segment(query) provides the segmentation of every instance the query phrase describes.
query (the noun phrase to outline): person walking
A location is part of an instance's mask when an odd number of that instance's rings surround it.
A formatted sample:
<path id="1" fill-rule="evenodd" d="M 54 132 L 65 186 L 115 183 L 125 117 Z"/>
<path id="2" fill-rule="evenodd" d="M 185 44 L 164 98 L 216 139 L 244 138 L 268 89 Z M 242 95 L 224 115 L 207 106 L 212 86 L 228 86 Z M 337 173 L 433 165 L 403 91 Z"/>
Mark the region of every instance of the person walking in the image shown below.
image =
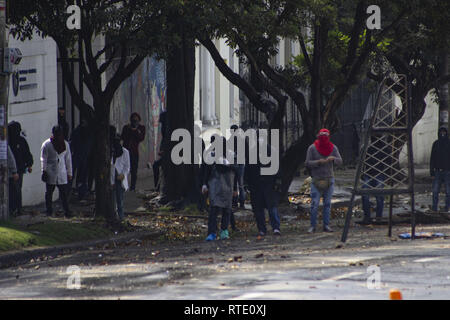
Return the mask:
<path id="1" fill-rule="evenodd" d="M 258 149 L 260 146 L 264 144 L 258 134 L 258 140 L 254 144 L 250 141 L 246 141 L 246 162 L 244 175 L 248 185 L 253 213 L 256 221 L 258 232 L 257 239 L 262 239 L 267 233 L 265 214 L 265 209 L 267 209 L 269 215 L 269 219 L 274 235 L 279 236 L 281 235 L 280 226 L 280 220 L 278 210 L 278 204 L 280 196 L 280 186 L 281 182 L 280 177 L 280 170 L 274 175 L 262 175 L 260 169 L 264 167 L 259 160 L 256 164 L 249 163 L 250 153 L 259 154 Z M 270 146 L 267 142 L 268 154 L 270 157 L 270 152 L 279 152 Z"/>
<path id="2" fill-rule="evenodd" d="M 15 121 L 11 121 L 8 126 L 8 144 L 14 156 L 15 161 L 17 169 L 18 179 L 15 184 L 16 188 L 12 191 L 16 194 L 14 196 L 15 202 L 11 203 L 13 212 L 17 210 L 16 214 L 21 214 L 22 206 L 22 193 L 23 177 L 26 172 L 31 173 L 33 164 L 33 157 L 30 151 L 29 145 L 26 140 L 22 135 L 22 129 L 20 123 Z"/>
<path id="3" fill-rule="evenodd" d="M 47 215 L 50 216 L 53 214 L 52 205 L 53 193 L 56 187 L 58 188 L 64 211 L 65 217 L 69 218 L 72 216 L 69 209 L 67 193 L 68 182 L 72 180 L 72 161 L 69 143 L 64 138 L 64 129 L 58 125 L 53 127 L 51 137 L 43 142 L 41 149 L 41 159 L 42 181 L 46 183 L 46 190 L 45 194 L 46 210 Z"/>
<path id="4" fill-rule="evenodd" d="M 82 118 L 79 125 L 72 133 L 70 141 L 70 147 L 72 152 L 73 170 L 74 177 L 76 174 L 76 187 L 78 195 L 78 200 L 83 200 L 88 192 L 89 157 L 90 157 L 94 144 L 94 135 L 86 119 Z"/>
<path id="5" fill-rule="evenodd" d="M 18 200 L 17 199 L 17 183 L 19 179 L 19 176 L 17 172 L 17 168 L 15 158 L 13 152 L 8 144 L 7 151 L 7 157 L 8 175 L 9 181 L 8 185 L 9 199 L 9 211 L 10 215 L 15 215 L 16 208 Z"/>
<path id="6" fill-rule="evenodd" d="M 124 194 L 128 189 L 128 179 L 127 177 L 130 171 L 130 159 L 128 150 L 122 146 L 120 142 L 120 137 L 116 133 L 115 128 L 110 129 L 111 139 L 111 151 L 112 155 L 111 166 L 111 184 L 113 185 L 113 189 L 116 202 L 117 212 L 120 221 L 124 220 L 123 202 L 124 198 Z"/>
<path id="7" fill-rule="evenodd" d="M 202 193 L 204 194 L 208 193 L 210 201 L 210 210 L 208 220 L 208 235 L 205 241 L 212 241 L 217 239 L 217 217 L 220 212 L 222 215 L 220 237 L 223 240 L 229 238 L 228 226 L 230 222 L 230 218 L 232 207 L 232 202 L 233 192 L 236 192 L 237 187 L 235 183 L 234 176 L 237 172 L 237 166 L 229 163 L 226 158 L 226 155 L 217 159 L 216 163 L 205 165 L 204 170 Z M 226 145 L 224 137 L 219 137 L 223 142 L 223 150 L 226 150 Z M 212 157 L 215 157 L 215 150 L 208 154 Z"/>
<path id="8" fill-rule="evenodd" d="M 432 209 L 434 212 L 438 212 L 439 195 L 442 184 L 445 184 L 446 199 L 445 204 L 445 212 L 449 212 L 450 206 L 450 141 L 448 135 L 448 131 L 445 127 L 441 127 L 438 131 L 438 139 L 433 144 L 430 159 L 430 175 L 434 177 L 432 185 Z"/>
<path id="9" fill-rule="evenodd" d="M 137 179 L 137 174 L 139 159 L 139 144 L 145 139 L 145 135 L 146 131 L 144 126 L 140 124 L 141 118 L 138 113 L 135 112 L 130 115 L 130 124 L 125 125 L 122 130 L 121 138 L 123 141 L 123 146 L 129 151 L 131 168 L 130 170 L 131 174 L 131 181 L 130 190 L 133 191 L 135 190 Z"/>
<path id="10" fill-rule="evenodd" d="M 330 134 L 329 130 L 324 128 L 320 130 L 315 141 L 307 150 L 305 165 L 310 169 L 312 179 L 311 188 L 311 199 L 310 226 L 308 233 L 316 232 L 317 216 L 319 204 L 321 197 L 323 197 L 323 231 L 328 232 L 333 232 L 329 225 L 331 208 L 331 201 L 334 190 L 335 179 L 333 170 L 335 165 L 341 165 L 343 162 L 337 146 L 330 142 Z"/>

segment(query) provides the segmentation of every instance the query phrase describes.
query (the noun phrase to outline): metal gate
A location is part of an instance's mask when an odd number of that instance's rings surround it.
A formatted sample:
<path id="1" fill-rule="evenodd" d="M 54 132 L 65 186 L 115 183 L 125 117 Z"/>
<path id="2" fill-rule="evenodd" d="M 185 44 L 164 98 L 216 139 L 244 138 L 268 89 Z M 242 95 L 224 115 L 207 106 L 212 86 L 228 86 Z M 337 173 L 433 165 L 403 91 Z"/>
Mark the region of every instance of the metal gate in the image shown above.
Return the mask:
<path id="1" fill-rule="evenodd" d="M 405 75 L 395 75 L 384 79 L 380 86 L 375 107 L 371 118 L 371 122 L 364 138 L 363 146 L 358 165 L 350 203 L 346 217 L 341 241 L 346 242 L 354 203 L 355 195 L 390 195 L 389 208 L 389 225 L 388 236 L 392 235 L 392 217 L 393 195 L 409 193 L 411 197 L 411 239 L 415 238 L 414 182 L 414 174 L 412 144 L 412 128 L 410 94 L 410 89 Z M 407 164 L 406 168 L 401 168 L 399 161 L 401 152 L 406 152 Z"/>

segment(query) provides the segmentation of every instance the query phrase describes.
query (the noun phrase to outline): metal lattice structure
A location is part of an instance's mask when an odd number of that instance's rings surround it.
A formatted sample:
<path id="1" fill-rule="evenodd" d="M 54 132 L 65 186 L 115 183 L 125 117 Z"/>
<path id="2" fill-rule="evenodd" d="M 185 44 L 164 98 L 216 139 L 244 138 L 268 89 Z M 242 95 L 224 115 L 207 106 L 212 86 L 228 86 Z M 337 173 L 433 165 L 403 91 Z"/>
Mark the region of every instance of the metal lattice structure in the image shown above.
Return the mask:
<path id="1" fill-rule="evenodd" d="M 389 227 L 388 236 L 391 236 L 392 226 L 392 215 L 393 195 L 398 194 L 409 193 L 411 197 L 411 212 L 412 240 L 415 234 L 414 193 L 414 175 L 412 145 L 412 129 L 410 95 L 407 79 L 405 75 L 397 75 L 384 79 L 380 86 L 375 107 L 373 111 L 370 124 L 365 136 L 362 150 L 358 164 L 355 181 L 349 208 L 346 217 L 344 229 L 341 241 L 346 242 L 354 201 L 356 195 L 390 195 L 389 220 Z M 400 162 L 401 158 L 407 158 L 406 166 L 401 167 Z"/>

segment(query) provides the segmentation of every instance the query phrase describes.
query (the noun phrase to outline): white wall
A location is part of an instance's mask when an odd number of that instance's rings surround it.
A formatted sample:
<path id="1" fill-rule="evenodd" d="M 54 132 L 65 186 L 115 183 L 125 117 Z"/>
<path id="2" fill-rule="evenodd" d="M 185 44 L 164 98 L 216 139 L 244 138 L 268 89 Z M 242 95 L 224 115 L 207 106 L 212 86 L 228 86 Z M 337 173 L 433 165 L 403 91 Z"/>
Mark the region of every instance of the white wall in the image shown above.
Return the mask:
<path id="1" fill-rule="evenodd" d="M 239 114 L 240 106 L 239 93 L 239 89 L 231 84 L 220 72 L 215 65 L 207 50 L 202 46 L 197 46 L 196 51 L 195 93 L 194 96 L 194 115 L 195 123 L 202 126 L 202 136 L 208 144 L 211 134 L 226 134 L 226 130 L 233 124 L 240 124 Z M 239 74 L 239 60 L 236 55 L 232 55 L 232 51 L 223 38 L 215 41 L 215 45 L 228 66 L 232 67 L 235 72 Z M 231 116 L 231 110 L 233 110 L 233 114 Z"/>
<path id="2" fill-rule="evenodd" d="M 31 205 L 42 203 L 44 199 L 45 186 L 40 179 L 41 175 L 40 162 L 40 149 L 42 142 L 50 137 L 52 125 L 57 124 L 57 51 L 55 42 L 51 39 L 43 39 L 35 35 L 31 41 L 20 42 L 10 37 L 8 46 L 20 48 L 24 58 L 18 69 L 23 71 L 36 69 L 36 73 L 26 74 L 20 75 L 27 78 L 19 84 L 29 85 L 35 89 L 21 89 L 16 97 L 13 92 L 12 81 L 10 83 L 8 121 L 17 121 L 21 123 L 22 130 L 26 132 L 27 140 L 34 158 L 33 173 L 24 175 L 22 192 L 23 198 L 23 205 Z"/>

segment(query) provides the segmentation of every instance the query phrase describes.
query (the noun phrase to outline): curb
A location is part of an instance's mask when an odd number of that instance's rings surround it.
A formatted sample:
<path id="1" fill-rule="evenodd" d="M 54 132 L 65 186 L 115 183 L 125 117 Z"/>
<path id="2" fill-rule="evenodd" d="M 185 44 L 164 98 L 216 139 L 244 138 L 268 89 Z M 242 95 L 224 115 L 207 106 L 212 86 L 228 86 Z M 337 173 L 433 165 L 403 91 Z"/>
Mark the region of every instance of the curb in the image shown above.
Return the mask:
<path id="1" fill-rule="evenodd" d="M 30 249 L 25 249 L 4 254 L 0 254 L 0 269 L 2 269 L 27 263 L 32 259 L 38 258 L 43 255 L 52 255 L 54 256 L 63 254 L 67 251 L 77 250 L 80 251 L 88 250 L 92 246 L 102 245 L 113 241 L 117 243 L 121 243 L 134 238 L 140 238 L 161 235 L 157 232 L 134 232 L 123 235 L 113 237 L 106 239 L 100 239 L 84 242 L 79 242 L 56 246 Z"/>

